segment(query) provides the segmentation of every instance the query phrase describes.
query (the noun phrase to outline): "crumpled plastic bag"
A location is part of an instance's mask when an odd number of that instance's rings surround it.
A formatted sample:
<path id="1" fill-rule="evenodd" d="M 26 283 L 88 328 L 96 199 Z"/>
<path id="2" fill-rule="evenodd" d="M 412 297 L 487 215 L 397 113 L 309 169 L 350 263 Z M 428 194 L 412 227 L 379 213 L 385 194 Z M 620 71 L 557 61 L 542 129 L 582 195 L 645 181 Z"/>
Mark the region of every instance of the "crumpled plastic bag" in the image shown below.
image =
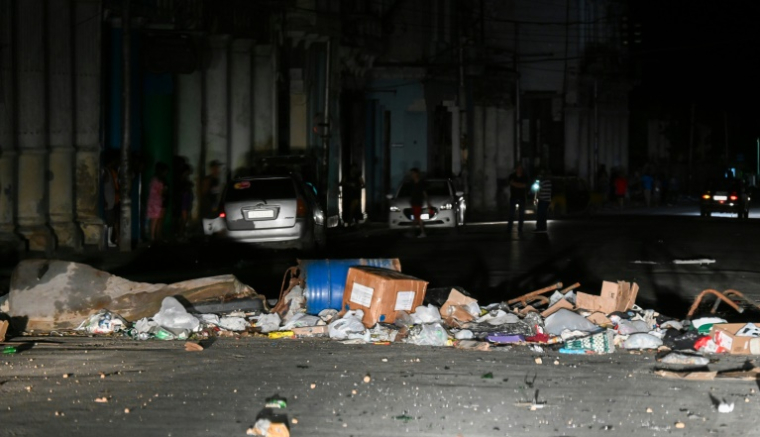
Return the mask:
<path id="1" fill-rule="evenodd" d="M 447 346 L 449 343 L 449 338 L 448 333 L 444 327 L 439 323 L 434 323 L 424 324 L 413 327 L 405 341 L 407 343 L 423 346 Z"/>
<path id="2" fill-rule="evenodd" d="M 362 322 L 364 314 L 363 309 L 347 311 L 342 318 L 335 320 L 328 325 L 328 331 L 329 337 L 333 339 L 344 340 L 350 338 L 364 338 L 364 334 L 366 330 Z M 368 342 L 369 340 L 369 334 L 367 331 L 366 336 Z"/>
<path id="3" fill-rule="evenodd" d="M 596 332 L 600 330 L 600 328 L 582 316 L 572 311 L 565 309 L 561 309 L 546 318 L 544 322 L 544 331 L 551 335 L 561 335 L 564 330 L 591 332 Z"/>
<path id="4" fill-rule="evenodd" d="M 326 323 L 329 323 L 333 321 L 338 315 L 338 310 L 334 309 L 325 309 L 321 311 L 320 311 L 318 315 L 319 318 Z"/>
<path id="5" fill-rule="evenodd" d="M 388 328 L 380 324 L 376 324 L 372 329 L 368 330 L 369 335 L 371 341 L 376 342 L 394 342 L 397 335 L 398 331 Z"/>
<path id="6" fill-rule="evenodd" d="M 264 314 L 258 317 L 255 327 L 259 327 L 262 333 L 266 333 L 278 330 L 280 328 L 281 320 L 280 316 L 276 312 L 271 314 Z"/>
<path id="7" fill-rule="evenodd" d="M 224 316 L 219 319 L 218 325 L 219 327 L 230 331 L 234 331 L 238 332 L 242 331 L 246 331 L 250 324 L 246 319 L 242 317 Z"/>
<path id="8" fill-rule="evenodd" d="M 414 313 L 410 314 L 415 324 L 425 324 L 437 322 L 441 322 L 442 321 L 439 309 L 430 303 L 428 306 L 419 306 L 415 309 Z"/>
<path id="9" fill-rule="evenodd" d="M 315 326 L 319 324 L 323 323 L 321 318 L 317 316 L 309 315 L 302 313 L 297 314 L 288 321 L 282 326 L 281 330 L 290 330 L 294 328 Z"/>
<path id="10" fill-rule="evenodd" d="M 459 340 L 466 340 L 473 339 L 474 337 L 474 333 L 469 330 L 465 329 L 460 331 L 455 334 L 455 338 Z"/>
<path id="11" fill-rule="evenodd" d="M 128 323 L 121 316 L 106 309 L 102 309 L 96 313 L 91 315 L 78 326 L 76 330 L 84 331 L 90 334 L 108 334 L 124 330 Z"/>
<path id="12" fill-rule="evenodd" d="M 649 334 L 643 333 L 637 333 L 628 337 L 623 344 L 624 349 L 656 349 L 663 345 L 663 341 L 657 337 Z"/>
<path id="13" fill-rule="evenodd" d="M 638 333 L 646 333 L 650 331 L 650 328 L 646 322 L 642 320 L 629 320 L 621 319 L 618 323 L 618 327 L 617 332 L 622 335 L 628 335 Z"/>
<path id="14" fill-rule="evenodd" d="M 305 298 L 303 290 L 301 287 L 296 285 L 291 290 L 284 298 L 287 305 L 287 311 L 282 316 L 282 321 L 287 322 L 295 316 L 304 312 L 305 310 Z"/>
<path id="15" fill-rule="evenodd" d="M 184 306 L 174 297 L 168 296 L 163 299 L 160 311 L 153 316 L 153 320 L 161 326 L 166 328 L 193 331 L 197 331 L 201 323 L 198 318 L 188 313 Z"/>

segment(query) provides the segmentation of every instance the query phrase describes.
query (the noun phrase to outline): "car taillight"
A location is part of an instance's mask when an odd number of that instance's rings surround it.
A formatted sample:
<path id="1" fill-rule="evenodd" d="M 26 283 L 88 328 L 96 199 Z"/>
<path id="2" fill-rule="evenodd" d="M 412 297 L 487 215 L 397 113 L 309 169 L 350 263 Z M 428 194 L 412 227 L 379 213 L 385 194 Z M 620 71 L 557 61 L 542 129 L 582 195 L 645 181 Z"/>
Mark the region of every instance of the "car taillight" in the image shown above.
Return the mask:
<path id="1" fill-rule="evenodd" d="M 297 207 L 296 214 L 297 218 L 302 218 L 306 216 L 307 209 L 306 204 L 303 199 L 299 198 L 297 200 Z"/>
<path id="2" fill-rule="evenodd" d="M 736 201 L 738 198 L 738 196 L 734 194 L 730 195 L 729 199 L 732 201 Z"/>
<path id="3" fill-rule="evenodd" d="M 219 215 L 219 218 L 224 218 L 226 217 L 226 213 L 225 212 L 221 212 Z"/>
<path id="4" fill-rule="evenodd" d="M 708 200 L 712 197 L 708 194 L 705 194 L 701 197 L 704 199 Z"/>

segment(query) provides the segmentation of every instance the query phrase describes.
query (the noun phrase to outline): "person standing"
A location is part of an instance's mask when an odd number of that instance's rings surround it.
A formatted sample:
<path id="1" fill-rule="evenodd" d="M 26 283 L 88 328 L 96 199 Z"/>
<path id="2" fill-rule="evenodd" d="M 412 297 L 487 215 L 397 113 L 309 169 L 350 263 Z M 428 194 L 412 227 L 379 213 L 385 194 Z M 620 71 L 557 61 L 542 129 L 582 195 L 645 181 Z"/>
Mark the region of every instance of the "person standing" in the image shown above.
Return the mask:
<path id="1" fill-rule="evenodd" d="M 643 191 L 644 198 L 646 207 L 651 207 L 652 192 L 654 185 L 654 178 L 646 170 L 641 178 L 641 184 Z"/>
<path id="2" fill-rule="evenodd" d="M 345 212 L 344 213 L 344 223 L 349 226 L 358 226 L 361 220 L 361 197 L 364 186 L 364 181 L 361 175 L 361 171 L 355 163 L 352 163 L 349 172 L 348 177 L 340 184 L 343 191 Z"/>
<path id="3" fill-rule="evenodd" d="M 420 171 L 416 168 L 412 168 L 410 171 L 410 204 L 412 211 L 414 222 L 419 228 L 418 238 L 425 238 L 426 234 L 424 228 L 424 223 L 421 216 L 423 205 L 426 204 L 429 211 L 431 208 L 429 200 L 426 190 L 426 184 L 421 178 Z"/>
<path id="4" fill-rule="evenodd" d="M 552 183 L 548 173 L 549 172 L 541 171 L 539 175 L 539 188 L 535 195 L 534 202 L 537 207 L 537 219 L 535 233 L 547 233 L 547 222 L 548 210 L 551 204 L 552 196 Z"/>
<path id="5" fill-rule="evenodd" d="M 528 179 L 524 172 L 522 165 L 518 164 L 514 173 L 511 174 L 508 179 L 510 191 L 508 222 L 507 232 L 511 234 L 513 226 L 515 208 L 519 207 L 518 226 L 518 232 L 522 232 L 525 213 Z"/>
<path id="6" fill-rule="evenodd" d="M 628 181 L 626 177 L 621 170 L 614 181 L 614 186 L 615 194 L 620 209 L 624 208 L 625 201 L 628 191 Z"/>
<path id="7" fill-rule="evenodd" d="M 201 186 L 200 209 L 201 218 L 212 219 L 217 218 L 221 192 L 221 182 L 220 178 L 221 164 L 218 160 L 213 160 L 209 165 L 209 173 L 204 179 Z"/>
<path id="8" fill-rule="evenodd" d="M 147 216 L 150 222 L 150 241 L 154 242 L 161 238 L 162 232 L 162 222 L 164 217 L 167 200 L 168 189 L 167 182 L 168 166 L 162 162 L 157 162 L 155 166 L 155 172 L 149 186 L 149 192 L 147 208 Z"/>
<path id="9" fill-rule="evenodd" d="M 102 176 L 102 180 L 104 207 L 104 220 L 107 227 L 107 243 L 108 247 L 115 247 L 118 245 L 120 229 L 120 190 L 118 170 L 119 164 L 119 158 L 117 153 L 108 153 L 107 160 Z"/>

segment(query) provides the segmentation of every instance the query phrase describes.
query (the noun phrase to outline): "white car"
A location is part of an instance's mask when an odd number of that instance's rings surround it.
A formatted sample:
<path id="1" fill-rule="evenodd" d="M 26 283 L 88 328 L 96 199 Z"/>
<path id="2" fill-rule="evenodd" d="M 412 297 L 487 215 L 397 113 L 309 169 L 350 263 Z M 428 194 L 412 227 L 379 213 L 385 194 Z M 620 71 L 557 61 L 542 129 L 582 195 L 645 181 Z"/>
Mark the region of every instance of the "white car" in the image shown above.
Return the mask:
<path id="1" fill-rule="evenodd" d="M 219 218 L 204 221 L 204 232 L 208 235 L 214 235 L 228 240 L 265 246 L 280 247 L 290 247 L 306 251 L 310 251 L 324 246 L 326 237 L 324 218 L 324 213 L 311 186 L 294 175 L 285 176 L 262 176 L 237 178 L 230 181 L 224 191 Z"/>
<path id="2" fill-rule="evenodd" d="M 426 209 L 427 205 L 423 205 L 423 211 L 421 215 L 425 228 L 454 228 L 464 225 L 466 206 L 463 192 L 455 190 L 453 182 L 449 179 L 428 179 L 424 181 L 431 209 Z M 395 195 L 388 195 L 389 203 L 389 212 L 388 221 L 390 229 L 400 229 L 412 226 L 414 222 L 410 200 L 411 182 L 404 182 Z"/>

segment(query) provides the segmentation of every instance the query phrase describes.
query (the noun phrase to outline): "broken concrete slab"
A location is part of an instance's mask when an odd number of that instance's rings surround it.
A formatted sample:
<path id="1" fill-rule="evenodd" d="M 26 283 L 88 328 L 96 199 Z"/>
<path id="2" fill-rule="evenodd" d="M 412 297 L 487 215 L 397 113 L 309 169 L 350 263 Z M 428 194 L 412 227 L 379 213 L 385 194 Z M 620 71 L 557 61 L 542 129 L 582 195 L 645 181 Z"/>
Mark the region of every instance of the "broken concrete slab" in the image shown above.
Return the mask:
<path id="1" fill-rule="evenodd" d="M 169 295 L 183 298 L 189 304 L 205 302 L 222 302 L 244 298 L 262 298 L 250 287 L 241 283 L 232 275 L 225 275 L 196 279 L 170 284 L 158 284 L 134 282 L 105 272 L 84 264 L 55 260 L 34 259 L 23 261 L 17 265 L 12 274 L 8 301 L 9 315 L 25 324 L 24 329 L 42 331 L 76 328 L 88 315 L 101 309 L 107 309 L 120 315 L 129 321 L 152 316 L 160 309 L 162 300 Z"/>

